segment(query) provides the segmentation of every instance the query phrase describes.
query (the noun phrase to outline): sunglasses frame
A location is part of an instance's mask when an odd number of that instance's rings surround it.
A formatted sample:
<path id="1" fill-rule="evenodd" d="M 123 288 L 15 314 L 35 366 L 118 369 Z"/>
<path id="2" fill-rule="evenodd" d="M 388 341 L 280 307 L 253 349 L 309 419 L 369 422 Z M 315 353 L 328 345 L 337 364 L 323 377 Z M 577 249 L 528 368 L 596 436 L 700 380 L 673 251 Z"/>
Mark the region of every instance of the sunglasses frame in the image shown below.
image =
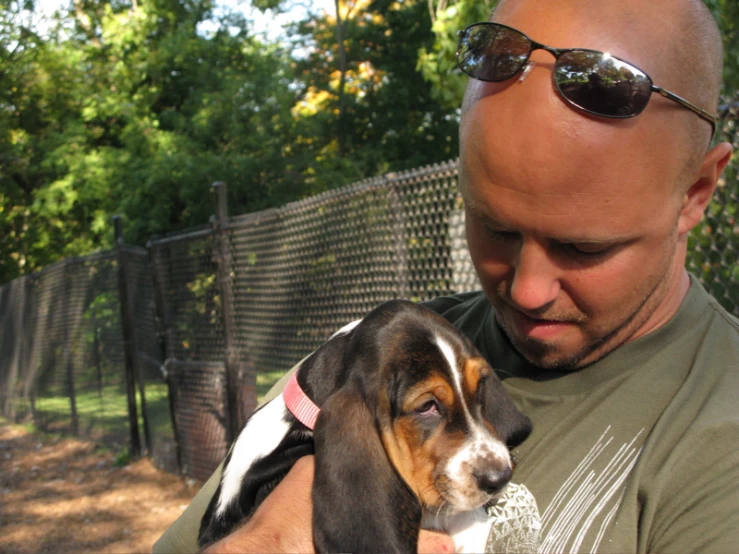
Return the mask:
<path id="1" fill-rule="evenodd" d="M 501 82 L 511 79 L 525 68 L 530 59 L 531 54 L 536 50 L 545 50 L 555 57 L 555 66 L 563 54 L 571 52 L 586 52 L 609 56 L 613 59 L 625 64 L 644 75 L 650 86 L 650 93 L 657 93 L 666 98 L 673 101 L 695 113 L 700 117 L 712 125 L 712 137 L 715 132 L 719 118 L 713 115 L 676 94 L 654 84 L 650 76 L 633 63 L 597 50 L 582 48 L 554 48 L 535 41 L 519 30 L 503 24 L 494 22 L 482 22 L 473 24 L 458 32 L 459 42 L 456 54 L 458 68 L 467 75 L 477 80 L 488 82 Z M 508 29 L 525 38 L 529 44 L 529 50 L 519 69 L 509 76 L 498 80 L 482 78 L 465 71 L 462 67 L 461 53 L 463 49 L 463 42 L 469 35 L 469 31 L 476 27 L 492 27 Z M 640 114 L 646 106 L 648 102 L 638 111 L 632 114 L 622 115 L 616 114 L 612 115 L 595 112 L 578 104 L 569 98 L 562 92 L 556 79 L 556 72 L 552 71 L 552 77 L 553 83 L 560 97 L 567 103 L 587 113 L 600 117 L 619 119 L 634 117 Z"/>

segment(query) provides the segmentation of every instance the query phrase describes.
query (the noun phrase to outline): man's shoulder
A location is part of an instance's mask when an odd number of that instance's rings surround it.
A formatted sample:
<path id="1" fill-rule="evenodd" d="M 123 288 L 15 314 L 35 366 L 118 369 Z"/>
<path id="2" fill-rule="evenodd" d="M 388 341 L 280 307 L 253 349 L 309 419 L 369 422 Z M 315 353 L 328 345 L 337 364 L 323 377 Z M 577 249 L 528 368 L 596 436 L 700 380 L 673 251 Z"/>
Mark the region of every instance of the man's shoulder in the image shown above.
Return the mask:
<path id="1" fill-rule="evenodd" d="M 714 314 L 718 324 L 726 328 L 727 332 L 739 338 L 739 317 L 729 312 L 712 296 L 708 295 L 709 299 L 708 304 L 710 309 Z"/>
<path id="2" fill-rule="evenodd" d="M 706 291 L 704 286 L 692 286 L 696 294 L 692 295 L 691 300 L 693 300 L 687 313 L 695 326 L 705 326 L 705 341 L 711 342 L 714 347 L 726 352 L 732 352 L 735 356 L 739 356 L 739 318 L 726 310 L 716 298 Z"/>
<path id="3" fill-rule="evenodd" d="M 476 316 L 482 315 L 492 310 L 492 307 L 483 291 L 474 291 L 450 295 L 441 296 L 422 303 L 422 305 L 436 312 L 456 326 L 472 314 Z"/>
<path id="4" fill-rule="evenodd" d="M 702 359 L 713 364 L 723 365 L 719 358 L 723 357 L 727 361 L 739 357 L 739 319 L 730 313 L 712 296 L 695 276 L 690 275 L 691 285 L 676 314 L 662 326 L 641 339 L 637 339 L 637 343 L 644 342 L 648 352 L 655 350 L 654 354 L 671 353 L 679 357 L 679 364 L 694 364 Z M 640 353 L 638 347 L 635 352 Z M 714 356 L 720 352 L 721 356 Z"/>
<path id="5" fill-rule="evenodd" d="M 733 421 L 731 433 L 736 437 L 739 407 L 735 400 L 739 392 L 739 319 L 730 313 L 711 295 L 701 286 L 694 288 L 686 313 L 682 313 L 681 332 L 675 334 L 670 342 L 664 345 L 664 351 L 671 352 L 670 365 L 688 367 L 680 392 L 676 393 L 676 404 L 680 413 L 685 413 L 685 405 L 693 405 L 695 410 L 687 421 L 692 428 L 715 427 L 724 428 L 727 416 Z"/>

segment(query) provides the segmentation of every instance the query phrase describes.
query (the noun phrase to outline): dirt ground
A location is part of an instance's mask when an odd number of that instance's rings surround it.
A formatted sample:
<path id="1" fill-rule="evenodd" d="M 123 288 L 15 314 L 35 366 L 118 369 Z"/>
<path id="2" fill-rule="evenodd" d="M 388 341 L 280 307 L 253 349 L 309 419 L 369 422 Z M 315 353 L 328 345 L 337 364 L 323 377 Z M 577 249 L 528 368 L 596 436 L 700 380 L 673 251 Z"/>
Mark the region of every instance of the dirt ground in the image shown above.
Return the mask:
<path id="1" fill-rule="evenodd" d="M 200 483 L 160 471 L 146 458 L 121 466 L 116 453 L 89 441 L 30 432 L 0 417 L 0 554 L 112 552 L 141 553 L 150 552 L 152 544 L 181 513 L 198 490 Z"/>

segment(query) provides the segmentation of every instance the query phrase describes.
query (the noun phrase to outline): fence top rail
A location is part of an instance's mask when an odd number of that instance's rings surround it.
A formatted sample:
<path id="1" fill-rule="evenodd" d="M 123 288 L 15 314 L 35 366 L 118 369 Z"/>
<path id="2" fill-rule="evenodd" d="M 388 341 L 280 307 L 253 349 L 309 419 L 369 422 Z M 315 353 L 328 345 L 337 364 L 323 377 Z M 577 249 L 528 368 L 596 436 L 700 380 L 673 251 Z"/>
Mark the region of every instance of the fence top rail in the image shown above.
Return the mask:
<path id="1" fill-rule="evenodd" d="M 93 262 L 104 260 L 113 260 L 117 257 L 115 250 L 104 250 L 83 256 L 73 256 L 60 260 L 33 272 L 21 276 L 16 279 L 28 279 L 32 281 L 40 278 L 49 273 L 63 269 L 71 265 L 83 264 Z M 10 282 L 0 284 L 1 288 Z"/>
<path id="2" fill-rule="evenodd" d="M 213 229 L 209 227 L 194 230 L 186 231 L 178 234 L 174 234 L 158 238 L 150 239 L 147 243 L 147 248 L 160 247 L 179 242 L 208 237 L 213 233 Z"/>
<path id="3" fill-rule="evenodd" d="M 120 248 L 127 253 L 146 257 L 148 255 L 148 251 L 146 248 L 134 245 L 129 245 L 125 244 Z"/>
<path id="4" fill-rule="evenodd" d="M 249 213 L 231 218 L 226 225 L 229 228 L 237 228 L 278 220 L 285 215 L 308 210 L 316 206 L 339 200 L 343 200 L 385 187 L 399 185 L 404 183 L 421 181 L 429 177 L 455 177 L 457 173 L 457 160 L 449 160 L 449 161 L 400 172 L 393 172 L 363 180 L 304 199 L 288 203 L 280 207 L 267 209 L 262 211 Z"/>

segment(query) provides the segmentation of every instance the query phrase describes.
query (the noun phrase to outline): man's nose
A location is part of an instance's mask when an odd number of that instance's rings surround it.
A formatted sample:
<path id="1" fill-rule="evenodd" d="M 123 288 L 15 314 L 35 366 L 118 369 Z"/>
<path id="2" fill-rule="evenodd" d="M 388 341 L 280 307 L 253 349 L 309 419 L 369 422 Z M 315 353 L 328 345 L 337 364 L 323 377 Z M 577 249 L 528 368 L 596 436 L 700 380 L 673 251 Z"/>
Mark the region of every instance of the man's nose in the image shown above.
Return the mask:
<path id="1" fill-rule="evenodd" d="M 513 266 L 513 274 L 510 291 L 510 299 L 519 309 L 531 312 L 535 312 L 546 308 L 555 301 L 560 291 L 560 270 L 550 257 L 547 251 L 546 246 L 532 239 L 526 238 L 521 241 L 521 246 Z"/>

